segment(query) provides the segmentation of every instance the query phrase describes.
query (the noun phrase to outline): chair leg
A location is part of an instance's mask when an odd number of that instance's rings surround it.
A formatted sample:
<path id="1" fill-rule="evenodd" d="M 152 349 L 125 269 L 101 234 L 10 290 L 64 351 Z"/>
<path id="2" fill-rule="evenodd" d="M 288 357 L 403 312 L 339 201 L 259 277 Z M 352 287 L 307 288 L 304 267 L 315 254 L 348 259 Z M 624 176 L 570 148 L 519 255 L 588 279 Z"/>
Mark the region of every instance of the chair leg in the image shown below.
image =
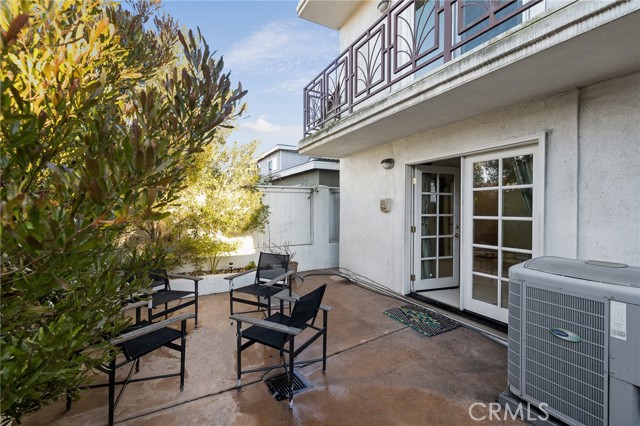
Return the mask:
<path id="1" fill-rule="evenodd" d="M 230 310 L 230 315 L 233 315 L 233 290 L 230 290 L 229 292 Z M 233 325 L 233 320 L 230 320 L 230 325 Z"/>
<path id="2" fill-rule="evenodd" d="M 180 364 L 180 391 L 182 392 L 184 389 L 185 364 L 186 346 L 186 320 L 183 320 L 181 326 L 181 344 L 180 351 L 181 355 Z"/>
<path id="3" fill-rule="evenodd" d="M 241 384 L 241 338 L 242 340 L 241 324 L 238 320 L 237 323 L 237 390 L 240 391 L 242 385 Z"/>
<path id="4" fill-rule="evenodd" d="M 271 315 L 271 297 L 270 293 L 267 297 L 267 303 L 268 305 L 267 309 L 268 313 L 268 317 L 272 316 Z"/>
<path id="5" fill-rule="evenodd" d="M 110 361 L 109 368 L 108 403 L 108 425 L 111 426 L 114 424 L 115 399 L 115 357 Z"/>
<path id="6" fill-rule="evenodd" d="M 199 327 L 198 326 L 198 292 L 196 292 L 195 295 L 195 328 Z"/>
<path id="7" fill-rule="evenodd" d="M 289 393 L 288 397 L 289 403 L 289 411 L 292 411 L 293 407 L 294 378 L 294 336 L 291 336 L 289 346 L 289 378 L 288 376 L 289 382 Z"/>
<path id="8" fill-rule="evenodd" d="M 328 334 L 327 325 L 328 325 L 327 316 L 328 315 L 326 311 L 323 311 L 323 373 L 324 375 L 326 371 L 327 357 L 327 332 Z"/>

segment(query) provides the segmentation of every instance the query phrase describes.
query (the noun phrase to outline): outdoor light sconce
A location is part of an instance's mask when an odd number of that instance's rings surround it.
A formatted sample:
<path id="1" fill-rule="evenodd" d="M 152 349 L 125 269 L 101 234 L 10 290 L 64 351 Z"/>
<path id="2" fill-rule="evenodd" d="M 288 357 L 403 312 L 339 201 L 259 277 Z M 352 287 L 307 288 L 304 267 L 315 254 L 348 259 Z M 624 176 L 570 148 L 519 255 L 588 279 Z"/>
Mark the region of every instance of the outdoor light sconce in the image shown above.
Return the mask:
<path id="1" fill-rule="evenodd" d="M 382 0 L 378 3 L 377 8 L 378 10 L 381 14 L 386 12 L 389 7 L 390 3 L 390 0 Z"/>
<path id="2" fill-rule="evenodd" d="M 390 212 L 391 210 L 391 199 L 389 198 L 380 198 L 379 203 L 379 207 L 381 212 Z"/>
<path id="3" fill-rule="evenodd" d="M 383 159 L 380 164 L 385 170 L 389 170 L 393 168 L 394 166 L 394 159 L 390 158 L 386 158 L 388 159 Z"/>

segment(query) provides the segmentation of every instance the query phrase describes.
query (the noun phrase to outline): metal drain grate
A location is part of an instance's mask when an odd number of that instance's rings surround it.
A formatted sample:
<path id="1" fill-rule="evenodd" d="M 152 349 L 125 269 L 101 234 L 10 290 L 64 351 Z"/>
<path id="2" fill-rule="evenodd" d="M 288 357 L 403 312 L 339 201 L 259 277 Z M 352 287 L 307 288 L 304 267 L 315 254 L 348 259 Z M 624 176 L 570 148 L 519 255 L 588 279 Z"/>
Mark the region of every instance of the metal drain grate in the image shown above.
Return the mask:
<path id="1" fill-rule="evenodd" d="M 424 335 L 431 336 L 457 328 L 460 324 L 449 318 L 434 311 L 415 305 L 407 305 L 397 308 L 393 308 L 383 312 L 385 314 L 409 326 Z"/>
<path id="2" fill-rule="evenodd" d="M 273 395 L 278 401 L 288 399 L 289 389 L 288 374 L 285 373 L 265 380 L 265 382 Z M 293 396 L 312 388 L 312 385 L 294 370 L 293 391 Z"/>

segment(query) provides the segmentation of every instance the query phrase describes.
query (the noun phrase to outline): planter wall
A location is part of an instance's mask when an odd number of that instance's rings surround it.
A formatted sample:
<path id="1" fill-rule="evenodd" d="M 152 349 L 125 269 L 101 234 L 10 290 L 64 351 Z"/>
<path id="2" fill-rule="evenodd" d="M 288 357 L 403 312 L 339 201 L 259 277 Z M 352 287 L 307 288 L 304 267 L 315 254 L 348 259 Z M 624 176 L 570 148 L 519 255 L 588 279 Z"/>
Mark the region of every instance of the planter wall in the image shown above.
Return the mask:
<path id="1" fill-rule="evenodd" d="M 211 275 L 203 275 L 203 280 L 199 281 L 198 291 L 200 296 L 204 295 L 222 293 L 229 291 L 229 282 L 223 278 L 232 274 L 215 274 Z M 171 288 L 175 290 L 193 290 L 193 281 L 186 279 L 171 279 Z M 255 274 L 251 273 L 234 280 L 234 287 L 237 288 L 254 283 Z"/>

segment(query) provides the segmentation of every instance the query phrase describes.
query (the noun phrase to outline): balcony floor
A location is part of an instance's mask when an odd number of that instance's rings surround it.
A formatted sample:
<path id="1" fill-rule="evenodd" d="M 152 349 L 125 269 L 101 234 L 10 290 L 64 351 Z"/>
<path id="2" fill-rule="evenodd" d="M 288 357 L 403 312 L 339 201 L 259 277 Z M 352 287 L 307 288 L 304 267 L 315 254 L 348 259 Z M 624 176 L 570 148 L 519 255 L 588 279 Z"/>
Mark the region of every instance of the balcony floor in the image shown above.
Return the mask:
<path id="1" fill-rule="evenodd" d="M 339 277 L 313 275 L 293 288 L 300 295 L 325 282 L 329 284 L 323 303 L 334 308 L 329 315 L 328 365 L 326 375 L 322 374 L 320 363 L 299 370 L 314 388 L 295 396 L 293 412 L 289 413 L 286 401 L 276 402 L 262 381 L 262 373 L 243 375 L 243 389 L 239 393 L 235 387 L 235 326 L 230 326 L 228 319 L 228 297 L 226 293 L 200 297 L 200 328 L 194 330 L 190 320 L 187 349 L 185 390 L 179 392 L 179 377 L 129 384 L 116 410 L 116 423 L 131 425 L 157 425 L 174 424 L 197 425 L 313 425 L 334 424 L 351 425 L 368 424 L 393 425 L 416 424 L 442 425 L 485 424 L 470 419 L 469 408 L 473 403 L 485 403 L 487 408 L 477 405 L 473 412 L 478 417 L 486 416 L 486 424 L 490 423 L 488 407 L 506 387 L 507 348 L 463 327 L 432 337 L 426 337 L 383 314 L 384 310 L 402 305 L 403 302 L 371 292 Z M 87 390 L 67 413 L 63 401 L 59 401 L 24 419 L 23 425 L 101 425 L 107 422 L 107 388 Z M 180 359 L 176 352 L 164 348 L 142 359 L 139 376 L 177 371 Z M 277 351 L 253 346 L 243 353 L 244 367 L 278 363 Z M 301 359 L 321 356 L 321 342 L 317 341 L 301 355 Z M 518 421 L 509 421 L 500 424 L 525 424 Z M 267 377 L 279 374 L 281 370 L 273 370 Z"/>

